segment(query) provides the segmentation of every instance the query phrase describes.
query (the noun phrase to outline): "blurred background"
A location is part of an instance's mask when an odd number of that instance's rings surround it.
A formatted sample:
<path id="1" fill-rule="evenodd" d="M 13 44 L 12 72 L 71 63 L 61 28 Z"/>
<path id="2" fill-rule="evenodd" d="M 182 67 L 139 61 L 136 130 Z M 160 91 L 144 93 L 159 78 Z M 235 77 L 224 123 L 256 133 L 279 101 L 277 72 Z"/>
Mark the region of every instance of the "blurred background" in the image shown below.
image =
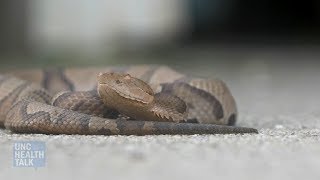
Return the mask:
<path id="1" fill-rule="evenodd" d="M 73 65 L 121 64 L 148 63 L 182 65 L 188 62 L 199 64 L 207 64 L 211 62 L 246 60 L 257 52 L 262 54 L 279 53 L 294 57 L 291 53 L 316 53 L 320 35 L 320 3 L 316 0 L 295 1 L 285 0 L 194 0 L 141 0 L 137 1 L 127 0 L 119 2 L 108 0 L 101 1 L 97 0 L 88 1 L 84 0 L 57 0 L 53 1 L 45 0 L 27 0 L 23 1 L 9 0 L 1 0 L 0 5 L 0 55 L 2 67 L 7 66 L 24 66 Z M 313 58 L 316 54 L 311 54 Z"/>

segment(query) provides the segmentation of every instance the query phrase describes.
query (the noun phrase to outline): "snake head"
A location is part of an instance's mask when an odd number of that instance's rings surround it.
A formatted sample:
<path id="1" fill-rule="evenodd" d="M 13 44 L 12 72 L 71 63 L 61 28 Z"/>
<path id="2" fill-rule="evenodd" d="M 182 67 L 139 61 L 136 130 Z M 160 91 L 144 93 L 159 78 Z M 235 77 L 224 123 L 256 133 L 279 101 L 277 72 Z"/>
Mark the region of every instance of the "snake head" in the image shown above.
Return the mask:
<path id="1" fill-rule="evenodd" d="M 100 96 L 103 97 L 107 96 L 108 92 L 109 91 L 115 92 L 115 93 L 124 98 L 125 98 L 143 103 L 149 103 L 153 101 L 154 97 L 154 93 L 150 86 L 147 83 L 128 74 L 117 73 L 113 72 L 109 72 L 107 73 L 99 73 L 98 78 L 98 87 Z"/>

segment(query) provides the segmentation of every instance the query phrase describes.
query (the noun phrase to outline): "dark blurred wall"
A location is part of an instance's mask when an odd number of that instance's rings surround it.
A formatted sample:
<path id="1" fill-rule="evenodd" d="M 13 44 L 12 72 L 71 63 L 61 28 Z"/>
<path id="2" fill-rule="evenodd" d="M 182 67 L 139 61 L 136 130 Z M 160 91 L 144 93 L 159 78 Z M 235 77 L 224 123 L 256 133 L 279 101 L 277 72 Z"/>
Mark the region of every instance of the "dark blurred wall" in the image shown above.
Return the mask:
<path id="1" fill-rule="evenodd" d="M 28 1 L 26 0 L 21 1 L 11 0 L 1 0 L 0 3 L 0 55 L 19 55 L 23 54 L 28 53 L 28 44 L 27 40 L 28 40 L 27 34 L 28 30 L 27 23 L 28 23 L 27 8 Z"/>
<path id="2" fill-rule="evenodd" d="M 319 0 L 306 0 L 302 1 L 282 0 L 187 0 L 182 2 L 187 4 L 189 22 L 185 24 L 191 24 L 191 30 L 186 34 L 185 39 L 192 43 L 197 42 L 217 43 L 224 42 L 231 42 L 235 41 L 242 42 L 250 41 L 257 42 L 273 41 L 280 42 L 290 42 L 301 39 L 297 42 L 314 43 L 320 44 L 320 5 Z M 13 0 L 0 0 L 0 55 L 24 55 L 30 53 L 31 48 L 28 35 L 30 31 L 29 7 L 31 1 L 25 0 L 21 1 Z"/>
<path id="3" fill-rule="evenodd" d="M 285 41 L 287 40 L 299 38 L 306 38 L 311 41 L 314 40 L 320 43 L 320 4 L 318 0 L 306 0 L 302 1 L 282 0 L 189 0 L 189 7 L 192 19 L 191 18 L 192 30 L 190 36 L 192 40 L 208 41 L 240 39 L 241 41 L 251 37 L 257 40 L 272 38 Z"/>

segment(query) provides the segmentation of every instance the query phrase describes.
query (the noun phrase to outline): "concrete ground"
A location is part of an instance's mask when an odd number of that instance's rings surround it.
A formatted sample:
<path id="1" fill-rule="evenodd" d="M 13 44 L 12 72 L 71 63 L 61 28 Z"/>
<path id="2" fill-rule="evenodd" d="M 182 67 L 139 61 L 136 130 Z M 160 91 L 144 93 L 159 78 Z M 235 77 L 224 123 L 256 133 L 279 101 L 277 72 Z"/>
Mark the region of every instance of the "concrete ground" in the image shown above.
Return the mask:
<path id="1" fill-rule="evenodd" d="M 259 128 L 259 134 L 251 135 L 226 135 L 158 136 L 89 136 L 67 135 L 24 135 L 12 134 L 4 130 L 0 130 L 0 179 L 59 179 L 63 178 L 82 179 L 93 179 L 97 178 L 141 180 L 146 179 L 216 179 L 289 179 L 320 179 L 320 103 L 319 99 L 320 85 L 320 78 L 319 64 L 311 58 L 307 61 L 291 61 L 289 56 L 287 61 L 267 61 L 269 57 L 265 55 L 263 60 L 257 56 L 250 56 L 247 61 L 237 64 L 223 64 L 212 66 L 204 65 L 190 68 L 194 74 L 209 76 L 215 75 L 226 81 L 234 95 L 238 104 L 240 117 L 238 125 Z M 46 166 L 42 168 L 19 168 L 13 167 L 13 141 L 37 140 L 46 142 Z M 284 58 L 278 55 L 275 57 Z"/>

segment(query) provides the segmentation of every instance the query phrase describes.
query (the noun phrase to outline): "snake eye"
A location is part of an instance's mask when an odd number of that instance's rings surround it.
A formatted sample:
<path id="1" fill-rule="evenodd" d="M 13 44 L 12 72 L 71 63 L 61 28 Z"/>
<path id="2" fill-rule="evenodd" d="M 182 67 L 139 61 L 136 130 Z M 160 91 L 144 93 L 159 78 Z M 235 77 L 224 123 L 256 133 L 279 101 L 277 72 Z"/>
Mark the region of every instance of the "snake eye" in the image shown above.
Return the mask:
<path id="1" fill-rule="evenodd" d="M 117 83 L 115 84 L 120 84 L 122 82 L 119 80 L 114 81 Z"/>

